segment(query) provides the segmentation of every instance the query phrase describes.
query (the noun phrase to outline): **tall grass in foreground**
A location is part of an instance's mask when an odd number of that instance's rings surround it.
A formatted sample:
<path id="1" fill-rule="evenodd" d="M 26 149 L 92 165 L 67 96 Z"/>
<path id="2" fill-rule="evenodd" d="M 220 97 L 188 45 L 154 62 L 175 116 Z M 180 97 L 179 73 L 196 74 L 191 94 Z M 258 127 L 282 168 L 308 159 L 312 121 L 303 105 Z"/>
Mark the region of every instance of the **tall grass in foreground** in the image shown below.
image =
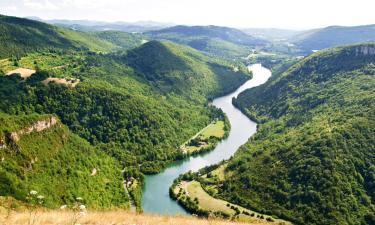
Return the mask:
<path id="1" fill-rule="evenodd" d="M 79 220 L 79 224 L 100 225 L 140 225 L 151 225 L 155 224 L 160 225 L 245 225 L 250 223 L 243 223 L 219 220 L 207 219 L 200 219 L 195 217 L 177 216 L 168 216 L 152 215 L 131 213 L 123 210 L 113 210 L 111 211 L 91 211 Z M 38 216 L 35 221 L 35 224 L 42 225 L 52 225 L 50 224 L 64 225 L 71 224 L 72 211 L 68 210 L 53 210 L 49 211 L 43 210 L 38 210 Z M 26 212 L 13 212 L 9 217 L 5 214 L 0 214 L 0 224 L 13 225 L 26 225 L 29 221 L 29 214 Z M 261 222 L 257 223 L 252 223 L 250 224 L 264 225 L 272 223 Z"/>

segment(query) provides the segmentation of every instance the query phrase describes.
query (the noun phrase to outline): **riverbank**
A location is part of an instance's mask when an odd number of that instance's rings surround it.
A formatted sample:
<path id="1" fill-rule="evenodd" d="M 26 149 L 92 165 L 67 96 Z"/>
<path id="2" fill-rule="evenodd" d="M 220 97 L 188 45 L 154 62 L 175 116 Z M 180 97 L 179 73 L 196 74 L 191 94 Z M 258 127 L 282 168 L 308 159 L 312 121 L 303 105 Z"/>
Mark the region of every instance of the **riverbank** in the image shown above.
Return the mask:
<path id="1" fill-rule="evenodd" d="M 248 67 L 252 72 L 253 78 L 241 86 L 233 92 L 227 95 L 217 98 L 212 101 L 212 105 L 222 110 L 226 115 L 230 123 L 231 128 L 228 137 L 218 143 L 215 149 L 204 154 L 190 156 L 180 161 L 172 163 L 160 173 L 152 175 L 145 176 L 145 184 L 143 188 L 142 199 L 142 207 L 144 212 L 174 215 L 177 214 L 187 214 L 186 210 L 169 197 L 169 189 L 175 179 L 181 174 L 187 173 L 189 171 L 197 171 L 202 168 L 211 165 L 219 163 L 224 160 L 228 159 L 236 152 L 238 148 L 246 142 L 256 131 L 257 124 L 251 120 L 238 109 L 232 105 L 232 98 L 236 98 L 238 94 L 247 89 L 263 84 L 271 76 L 271 72 L 260 65 L 253 65 Z"/>
<path id="2" fill-rule="evenodd" d="M 234 221 L 253 223 L 263 222 L 264 223 L 290 225 L 291 223 L 274 217 L 269 215 L 262 214 L 216 197 L 222 185 L 225 178 L 224 175 L 224 171 L 226 167 L 226 163 L 224 162 L 221 164 L 205 168 L 195 173 L 189 173 L 181 175 L 170 188 L 170 196 L 191 213 L 208 218 L 217 218 L 228 219 Z"/>

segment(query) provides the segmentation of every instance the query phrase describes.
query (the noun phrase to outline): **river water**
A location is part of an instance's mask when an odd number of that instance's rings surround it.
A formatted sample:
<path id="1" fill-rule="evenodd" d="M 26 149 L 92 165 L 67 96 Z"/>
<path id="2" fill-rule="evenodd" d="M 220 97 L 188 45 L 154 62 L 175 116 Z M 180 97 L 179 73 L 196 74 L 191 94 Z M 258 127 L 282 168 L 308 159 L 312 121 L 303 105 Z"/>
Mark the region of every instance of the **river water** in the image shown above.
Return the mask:
<path id="1" fill-rule="evenodd" d="M 222 109 L 227 116 L 231 125 L 231 129 L 228 138 L 220 142 L 214 150 L 208 153 L 190 157 L 186 159 L 173 163 L 160 173 L 146 176 L 145 183 L 142 195 L 142 207 L 144 211 L 148 213 L 167 214 L 173 215 L 178 214 L 188 214 L 178 203 L 169 197 L 169 188 L 173 182 L 180 174 L 188 172 L 189 170 L 196 171 L 206 166 L 215 164 L 225 159 L 229 159 L 237 150 L 242 145 L 256 132 L 256 123 L 252 121 L 239 110 L 232 105 L 232 98 L 247 89 L 257 86 L 266 82 L 271 75 L 271 71 L 263 67 L 259 64 L 255 64 L 248 67 L 253 73 L 253 78 L 242 85 L 235 91 L 225 96 L 214 99 L 212 103 L 217 107 Z"/>

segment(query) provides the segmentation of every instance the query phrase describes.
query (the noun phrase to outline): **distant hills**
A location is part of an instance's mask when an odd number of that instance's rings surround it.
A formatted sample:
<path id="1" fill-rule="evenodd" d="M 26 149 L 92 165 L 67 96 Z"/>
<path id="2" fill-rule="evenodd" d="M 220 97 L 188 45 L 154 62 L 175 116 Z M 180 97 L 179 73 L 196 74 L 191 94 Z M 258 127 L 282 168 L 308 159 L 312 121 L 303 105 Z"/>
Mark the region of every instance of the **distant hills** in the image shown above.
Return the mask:
<path id="1" fill-rule="evenodd" d="M 141 45 L 143 38 L 141 35 L 122 32 L 109 31 L 95 32 L 89 32 L 75 31 L 70 29 L 58 27 L 34 20 L 5 16 L 0 15 L 0 28 L 2 31 L 0 35 L 0 57 L 19 56 L 31 51 L 51 49 L 76 49 L 106 52 L 118 50 L 124 50 Z"/>
<path id="2" fill-rule="evenodd" d="M 81 20 L 44 20 L 40 18 L 36 17 L 28 17 L 29 19 L 36 20 L 51 24 L 53 25 L 65 27 L 77 30 L 86 31 L 99 31 L 114 30 L 118 31 L 131 32 L 131 33 L 136 32 L 138 33 L 153 30 L 157 30 L 162 29 L 168 27 L 174 26 L 174 24 L 168 23 L 163 23 L 151 21 L 141 21 L 130 23 L 132 22 L 105 22 L 101 21 Z"/>
<path id="3" fill-rule="evenodd" d="M 276 28 L 247 28 L 243 29 L 240 29 L 247 34 L 257 38 L 273 41 L 287 40 L 290 38 L 295 36 L 300 33 L 304 32 L 305 31 L 297 30 L 280 29 Z"/>
<path id="4" fill-rule="evenodd" d="M 318 50 L 337 46 L 341 45 L 345 45 L 358 43 L 375 41 L 375 25 L 366 25 L 362 26 L 332 26 L 320 29 L 310 30 L 300 33 L 290 38 L 289 37 L 289 42 L 293 43 L 302 51 L 306 53 L 310 53 L 314 50 Z"/>
<path id="5" fill-rule="evenodd" d="M 187 45 L 201 51 L 211 54 L 230 58 L 243 57 L 248 55 L 251 49 L 266 45 L 268 42 L 262 39 L 256 38 L 249 35 L 240 30 L 232 28 L 215 26 L 183 26 L 181 25 L 158 30 L 146 32 L 145 35 L 152 39 L 163 40 L 169 40 L 178 43 Z"/>

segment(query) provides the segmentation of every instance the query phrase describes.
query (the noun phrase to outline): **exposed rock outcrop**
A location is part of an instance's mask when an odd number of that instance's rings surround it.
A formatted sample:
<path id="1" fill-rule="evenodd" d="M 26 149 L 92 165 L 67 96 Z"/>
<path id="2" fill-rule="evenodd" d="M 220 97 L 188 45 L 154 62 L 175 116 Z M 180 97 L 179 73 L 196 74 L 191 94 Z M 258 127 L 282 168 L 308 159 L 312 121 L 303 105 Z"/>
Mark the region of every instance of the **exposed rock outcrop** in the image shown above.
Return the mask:
<path id="1" fill-rule="evenodd" d="M 27 127 L 18 131 L 11 132 L 8 137 L 9 137 L 10 140 L 15 142 L 19 141 L 21 136 L 25 134 L 28 134 L 35 131 L 36 132 L 40 132 L 53 126 L 57 124 L 58 121 L 56 117 L 50 117 L 52 118 L 37 121 L 30 126 Z"/>
<path id="2" fill-rule="evenodd" d="M 359 55 L 375 55 L 375 46 L 373 45 L 364 45 L 362 46 L 358 46 L 356 49 L 356 53 L 357 57 Z"/>

